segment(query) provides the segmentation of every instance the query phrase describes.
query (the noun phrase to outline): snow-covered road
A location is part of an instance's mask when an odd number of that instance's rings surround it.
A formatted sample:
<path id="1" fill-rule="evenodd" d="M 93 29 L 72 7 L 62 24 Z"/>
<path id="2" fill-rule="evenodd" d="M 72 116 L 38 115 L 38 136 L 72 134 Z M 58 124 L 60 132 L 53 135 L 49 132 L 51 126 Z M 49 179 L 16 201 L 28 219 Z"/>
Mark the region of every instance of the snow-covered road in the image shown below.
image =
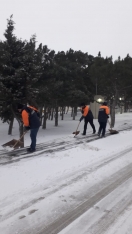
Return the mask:
<path id="1" fill-rule="evenodd" d="M 92 196 L 88 199 L 76 209 L 76 217 L 79 212 L 78 217 L 75 221 L 62 231 L 61 230 L 60 234 L 92 234 L 115 233 L 118 231 L 123 234 L 125 233 L 121 228 L 120 230 L 113 228 L 113 227 L 122 216 L 129 210 L 131 215 L 132 213 L 131 207 L 132 203 L 132 163 L 131 163 L 112 175 L 107 181 L 105 180 L 97 186 L 96 185 L 96 190 L 95 194 L 91 193 L 94 191 L 90 191 Z M 131 231 L 127 232 L 127 233 L 131 233 Z M 130 230 L 131 222 L 129 228 Z"/>
<path id="2" fill-rule="evenodd" d="M 39 155 L 27 157 L 23 156 L 10 158 L 1 158 L 0 163 L 0 234 L 79 234 L 131 234 L 132 226 L 131 222 L 132 218 L 132 130 L 129 129 L 118 134 L 95 141 L 89 141 L 90 137 L 86 138 L 79 136 L 77 140 L 72 137 L 66 136 L 61 138 L 57 138 L 43 144 L 43 152 Z M 121 116 L 118 122 L 118 129 L 128 128 L 132 126 L 132 114 L 127 115 L 125 113 L 123 117 L 128 119 L 128 121 Z M 51 142 L 53 143 L 51 148 Z"/>
<path id="3" fill-rule="evenodd" d="M 80 145 L 66 151 L 56 152 L 42 156 L 28 158 L 9 164 L 0 166 L 0 182 L 1 186 L 0 201 L 0 233 L 5 234 L 32 234 L 56 234 L 60 232 L 60 234 L 88 234 L 101 233 L 114 234 L 119 229 L 121 234 L 124 234 L 122 227 L 120 230 L 120 220 L 125 220 L 131 214 L 132 202 L 132 156 L 131 131 L 124 131 L 119 134 L 93 142 L 88 143 L 84 142 Z M 127 226 L 131 227 L 131 223 Z"/>

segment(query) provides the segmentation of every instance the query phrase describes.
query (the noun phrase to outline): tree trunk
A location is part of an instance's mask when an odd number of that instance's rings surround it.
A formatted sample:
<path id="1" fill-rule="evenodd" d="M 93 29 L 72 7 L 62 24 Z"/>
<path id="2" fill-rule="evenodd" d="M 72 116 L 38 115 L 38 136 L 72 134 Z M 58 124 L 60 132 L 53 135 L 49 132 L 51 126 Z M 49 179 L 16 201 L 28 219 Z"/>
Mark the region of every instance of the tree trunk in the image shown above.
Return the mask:
<path id="1" fill-rule="evenodd" d="M 50 120 L 51 116 L 51 108 L 49 109 L 48 107 L 48 120 Z"/>
<path id="2" fill-rule="evenodd" d="M 21 140 L 22 143 L 21 148 L 25 147 L 24 146 L 24 135 L 21 139 L 21 135 L 22 136 L 24 132 L 23 131 L 23 124 L 22 122 L 19 126 L 19 133 Z"/>
<path id="3" fill-rule="evenodd" d="M 74 107 L 75 116 L 77 116 L 77 107 Z"/>
<path id="4" fill-rule="evenodd" d="M 40 117 L 42 117 L 43 113 L 43 107 L 40 107 L 39 111 L 40 113 Z M 40 119 L 41 123 L 41 127 L 42 126 L 42 122 L 43 118 Z"/>
<path id="5" fill-rule="evenodd" d="M 56 104 L 55 111 L 55 126 L 58 126 L 58 106 Z"/>
<path id="6" fill-rule="evenodd" d="M 128 104 L 126 100 L 124 102 L 124 112 L 126 113 L 128 110 Z"/>
<path id="7" fill-rule="evenodd" d="M 69 109 L 69 107 L 67 107 L 66 115 L 68 113 Z"/>
<path id="8" fill-rule="evenodd" d="M 114 101 L 111 107 L 111 128 L 113 128 L 115 124 L 115 106 Z"/>
<path id="9" fill-rule="evenodd" d="M 117 101 L 118 96 L 117 93 L 116 94 L 111 106 L 111 114 L 110 112 L 111 116 L 111 128 L 113 128 L 115 124 L 115 108 Z"/>
<path id="10" fill-rule="evenodd" d="M 46 124 L 47 116 L 46 109 L 46 105 L 44 105 L 44 117 L 43 122 L 42 129 L 46 129 Z"/>
<path id="11" fill-rule="evenodd" d="M 62 107 L 61 120 L 64 120 L 64 108 Z"/>
<path id="12" fill-rule="evenodd" d="M 51 113 L 51 120 L 53 120 L 54 114 L 54 108 L 52 108 Z"/>
<path id="13" fill-rule="evenodd" d="M 73 109 L 72 107 L 71 116 L 72 118 L 73 116 Z"/>
<path id="14" fill-rule="evenodd" d="M 73 120 L 75 120 L 75 116 L 78 114 L 76 114 L 77 112 L 77 107 L 74 107 L 73 110 Z"/>
<path id="15" fill-rule="evenodd" d="M 62 116 L 62 108 L 60 108 L 60 116 Z"/>
<path id="16" fill-rule="evenodd" d="M 120 114 L 122 114 L 122 104 L 120 107 Z"/>
<path id="17" fill-rule="evenodd" d="M 11 108 L 11 110 L 14 116 L 18 122 L 19 126 L 19 133 L 20 139 L 23 134 L 23 124 L 20 119 L 19 117 L 18 119 L 18 117 L 13 109 L 12 105 Z M 24 146 L 24 135 L 23 138 L 21 140 L 22 143 L 21 148 L 25 147 Z"/>
<path id="18" fill-rule="evenodd" d="M 14 115 L 9 123 L 8 135 L 12 135 L 13 124 L 14 122 Z"/>

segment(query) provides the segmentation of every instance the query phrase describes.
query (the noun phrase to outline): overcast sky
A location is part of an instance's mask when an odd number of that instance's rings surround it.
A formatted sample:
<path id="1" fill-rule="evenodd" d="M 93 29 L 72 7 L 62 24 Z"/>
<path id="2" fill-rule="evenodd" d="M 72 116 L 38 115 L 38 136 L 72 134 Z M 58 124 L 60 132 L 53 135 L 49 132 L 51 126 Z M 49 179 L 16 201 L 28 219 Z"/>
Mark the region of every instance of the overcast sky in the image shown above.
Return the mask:
<path id="1" fill-rule="evenodd" d="M 80 50 L 96 56 L 100 50 L 103 57 L 104 57 L 113 55 L 114 60 L 118 58 L 119 54 L 123 59 L 128 53 L 132 57 L 132 0 L 0 0 L 0 39 L 4 40 L 3 34 L 6 28 L 7 23 L 6 19 L 12 14 L 15 22 L 15 33 L 17 37 L 29 40 L 30 36 L 36 33 L 38 43 L 41 43 L 56 51 L 67 50 L 71 48 L 75 50 Z"/>

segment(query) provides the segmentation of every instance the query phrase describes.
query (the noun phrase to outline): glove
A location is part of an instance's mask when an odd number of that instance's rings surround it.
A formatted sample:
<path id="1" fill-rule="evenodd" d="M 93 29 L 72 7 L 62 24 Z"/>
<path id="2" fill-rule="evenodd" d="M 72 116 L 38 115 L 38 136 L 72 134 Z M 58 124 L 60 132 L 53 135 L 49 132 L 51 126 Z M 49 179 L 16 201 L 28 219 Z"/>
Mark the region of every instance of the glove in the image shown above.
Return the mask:
<path id="1" fill-rule="evenodd" d="M 30 129 L 30 127 L 28 126 L 24 126 L 24 132 L 27 131 L 31 130 Z"/>
<path id="2" fill-rule="evenodd" d="M 109 118 L 108 114 L 107 117 L 108 118 Z"/>
<path id="3" fill-rule="evenodd" d="M 79 121 L 81 122 L 82 121 L 84 117 L 82 116 Z"/>

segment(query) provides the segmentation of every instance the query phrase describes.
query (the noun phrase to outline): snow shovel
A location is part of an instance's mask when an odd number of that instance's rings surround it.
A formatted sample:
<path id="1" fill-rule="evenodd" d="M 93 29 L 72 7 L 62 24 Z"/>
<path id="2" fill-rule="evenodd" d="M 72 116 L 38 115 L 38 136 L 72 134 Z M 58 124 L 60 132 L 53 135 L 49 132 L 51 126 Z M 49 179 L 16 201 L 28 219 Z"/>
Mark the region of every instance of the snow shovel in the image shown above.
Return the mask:
<path id="1" fill-rule="evenodd" d="M 109 121 L 108 119 L 108 121 L 110 128 L 109 130 L 110 134 L 117 134 L 120 133 L 116 130 L 113 130 L 111 127 L 111 125 Z"/>
<path id="2" fill-rule="evenodd" d="M 23 143 L 22 144 L 21 140 L 27 132 L 28 131 L 25 131 L 22 136 L 21 136 L 19 140 L 14 139 L 2 145 L 3 147 L 7 147 L 8 146 L 15 149 L 21 147 Z M 19 144 L 18 145 L 18 143 L 19 143 Z"/>
<path id="3" fill-rule="evenodd" d="M 78 130 L 80 123 L 80 121 L 75 132 L 72 133 L 76 135 L 74 137 L 80 133 L 80 131 L 78 131 Z"/>

